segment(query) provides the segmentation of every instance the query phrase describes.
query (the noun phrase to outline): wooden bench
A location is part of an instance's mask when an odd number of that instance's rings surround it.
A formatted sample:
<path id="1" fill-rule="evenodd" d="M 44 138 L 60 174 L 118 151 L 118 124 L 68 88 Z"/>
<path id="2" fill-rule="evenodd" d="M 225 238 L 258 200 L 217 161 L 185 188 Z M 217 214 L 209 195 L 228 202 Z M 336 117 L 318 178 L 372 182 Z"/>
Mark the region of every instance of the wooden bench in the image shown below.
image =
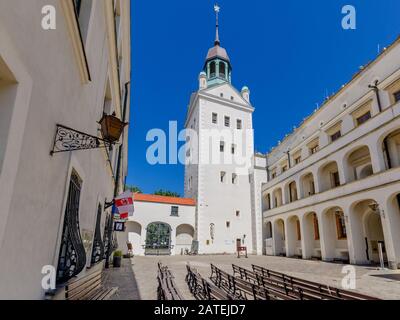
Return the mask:
<path id="1" fill-rule="evenodd" d="M 197 300 L 233 300 L 233 297 L 217 287 L 211 284 L 206 280 L 194 269 L 187 265 L 187 270 L 186 281 L 188 284 L 190 291 Z"/>
<path id="2" fill-rule="evenodd" d="M 290 276 L 286 274 L 264 268 L 256 265 L 252 265 L 252 268 L 255 273 L 261 275 L 264 280 L 269 279 L 273 281 L 279 282 L 283 285 L 287 287 L 293 287 L 301 289 L 303 293 L 309 293 L 309 295 L 317 295 L 320 299 L 324 299 L 355 300 L 378 300 L 377 298 L 358 293 L 353 292 L 348 290 L 341 289 L 334 287 L 303 279 Z"/>
<path id="3" fill-rule="evenodd" d="M 175 283 L 174 278 L 171 272 L 168 268 L 169 267 L 163 266 L 159 261 L 158 266 L 158 275 L 157 273 L 158 287 L 157 292 L 158 300 L 182 300 L 182 297 Z"/>
<path id="4" fill-rule="evenodd" d="M 275 300 L 279 298 L 272 294 L 268 288 L 260 287 L 257 283 L 249 281 L 245 278 L 238 278 L 222 270 L 211 264 L 211 275 L 210 279 L 216 286 L 222 289 L 226 292 L 230 294 L 237 300 Z"/>
<path id="5" fill-rule="evenodd" d="M 65 300 L 107 300 L 119 289 L 115 287 L 109 288 L 103 286 L 102 269 L 94 272 L 78 279 L 70 281 L 65 287 Z"/>

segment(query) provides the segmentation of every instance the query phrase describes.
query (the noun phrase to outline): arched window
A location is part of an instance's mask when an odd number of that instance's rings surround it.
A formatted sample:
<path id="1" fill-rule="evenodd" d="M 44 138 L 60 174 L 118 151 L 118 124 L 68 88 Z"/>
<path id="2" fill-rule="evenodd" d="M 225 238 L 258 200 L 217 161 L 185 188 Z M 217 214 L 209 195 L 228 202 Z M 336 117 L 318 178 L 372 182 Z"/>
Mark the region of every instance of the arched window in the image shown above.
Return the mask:
<path id="1" fill-rule="evenodd" d="M 224 62 L 220 62 L 219 65 L 219 77 L 226 78 L 226 67 Z"/>
<path id="2" fill-rule="evenodd" d="M 212 78 L 216 76 L 216 64 L 214 61 L 210 63 L 210 78 Z"/>

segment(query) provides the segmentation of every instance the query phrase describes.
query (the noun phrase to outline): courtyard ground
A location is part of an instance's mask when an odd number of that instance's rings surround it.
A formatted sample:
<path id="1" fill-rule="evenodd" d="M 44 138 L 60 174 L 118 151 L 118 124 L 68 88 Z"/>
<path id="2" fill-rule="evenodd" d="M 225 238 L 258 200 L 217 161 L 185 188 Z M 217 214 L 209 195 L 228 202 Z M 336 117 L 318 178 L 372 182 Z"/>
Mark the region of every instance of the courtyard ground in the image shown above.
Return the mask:
<path id="1" fill-rule="evenodd" d="M 341 272 L 344 265 L 324 262 L 269 256 L 255 256 L 251 255 L 247 258 L 238 258 L 233 255 L 199 255 L 197 256 L 158 256 L 136 257 L 123 260 L 123 265 L 121 269 L 109 269 L 107 276 L 107 283 L 111 286 L 116 286 L 120 288 L 113 299 L 130 300 L 134 299 L 149 300 L 155 300 L 157 289 L 157 263 L 160 261 L 170 269 L 175 277 L 176 284 L 184 298 L 189 300 L 193 298 L 185 281 L 187 263 L 196 268 L 203 277 L 208 278 L 211 272 L 210 263 L 232 274 L 232 263 L 250 269 L 252 264 L 260 265 L 269 269 L 285 273 L 290 275 L 340 288 L 342 280 L 345 274 Z M 400 271 L 382 270 L 369 266 L 354 266 L 356 273 L 356 287 L 354 291 L 384 299 L 400 299 Z"/>

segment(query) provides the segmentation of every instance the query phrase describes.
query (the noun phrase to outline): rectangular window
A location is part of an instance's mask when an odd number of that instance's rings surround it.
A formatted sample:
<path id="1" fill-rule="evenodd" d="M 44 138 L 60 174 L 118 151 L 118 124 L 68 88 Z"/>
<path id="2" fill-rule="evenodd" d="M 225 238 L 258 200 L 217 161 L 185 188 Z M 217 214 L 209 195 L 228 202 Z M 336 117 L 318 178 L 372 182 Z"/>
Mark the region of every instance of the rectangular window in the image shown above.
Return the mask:
<path id="1" fill-rule="evenodd" d="M 318 150 L 319 149 L 319 145 L 316 145 L 310 148 L 310 152 L 311 154 L 315 154 Z"/>
<path id="2" fill-rule="evenodd" d="M 232 184 L 237 184 L 237 178 L 238 180 L 237 174 L 233 173 L 235 174 L 232 174 Z"/>
<path id="3" fill-rule="evenodd" d="M 225 181 L 226 172 L 221 172 L 220 175 L 220 182 L 222 183 L 226 182 Z"/>
<path id="4" fill-rule="evenodd" d="M 336 223 L 338 240 L 342 240 L 347 239 L 347 235 L 345 221 L 344 214 L 342 213 L 336 213 L 335 215 L 336 219 Z"/>
<path id="5" fill-rule="evenodd" d="M 229 228 L 230 228 L 230 221 L 226 221 L 226 227 Z"/>
<path id="6" fill-rule="evenodd" d="M 220 152 L 224 152 L 224 147 L 225 145 L 223 141 L 221 141 L 220 144 Z"/>
<path id="7" fill-rule="evenodd" d="M 276 178 L 277 174 L 274 170 L 271 175 L 272 179 Z"/>
<path id="8" fill-rule="evenodd" d="M 240 211 L 238 209 L 236 212 L 236 217 L 240 217 Z"/>
<path id="9" fill-rule="evenodd" d="M 301 157 L 300 156 L 294 159 L 295 164 L 299 164 L 301 161 Z"/>
<path id="10" fill-rule="evenodd" d="M 394 93 L 394 98 L 395 102 L 396 102 L 400 101 L 400 91 L 396 91 L 398 92 Z"/>
<path id="11" fill-rule="evenodd" d="M 218 120 L 218 116 L 217 113 L 212 113 L 212 122 L 213 124 L 217 124 Z"/>
<path id="12" fill-rule="evenodd" d="M 225 115 L 224 122 L 224 123 L 226 127 L 230 127 L 230 117 L 226 116 Z"/>
<path id="13" fill-rule="evenodd" d="M 242 129 L 242 120 L 241 119 L 237 119 L 237 128 L 238 130 Z"/>
<path id="14" fill-rule="evenodd" d="M 357 125 L 360 125 L 364 123 L 370 119 L 371 118 L 371 114 L 369 110 L 368 112 L 367 112 L 356 119 Z"/>
<path id="15" fill-rule="evenodd" d="M 171 216 L 178 217 L 179 215 L 179 207 L 177 206 L 172 206 L 171 209 Z"/>
<path id="16" fill-rule="evenodd" d="M 341 132 L 340 130 L 334 133 L 330 136 L 331 142 L 333 142 L 340 138 L 341 136 Z"/>
<path id="17" fill-rule="evenodd" d="M 231 153 L 234 154 L 235 154 L 236 146 L 235 144 L 232 144 L 231 149 Z"/>
<path id="18" fill-rule="evenodd" d="M 288 168 L 287 165 L 284 165 L 282 168 L 282 172 L 286 172 Z"/>

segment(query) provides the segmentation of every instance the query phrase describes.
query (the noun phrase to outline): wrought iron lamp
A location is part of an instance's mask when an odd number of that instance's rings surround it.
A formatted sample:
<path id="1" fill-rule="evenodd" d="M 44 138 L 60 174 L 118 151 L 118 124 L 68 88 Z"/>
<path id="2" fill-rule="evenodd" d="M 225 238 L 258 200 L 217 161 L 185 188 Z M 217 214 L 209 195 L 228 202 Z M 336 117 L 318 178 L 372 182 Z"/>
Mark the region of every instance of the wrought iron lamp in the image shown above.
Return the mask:
<path id="1" fill-rule="evenodd" d="M 123 122 L 115 116 L 115 113 L 108 115 L 104 113 L 99 123 L 101 127 L 100 130 L 102 134 L 102 138 L 79 131 L 59 124 L 58 123 L 52 150 L 49 154 L 53 155 L 56 153 L 67 152 L 79 150 L 95 149 L 100 148 L 108 148 L 119 140 L 124 128 L 128 123 Z"/>

